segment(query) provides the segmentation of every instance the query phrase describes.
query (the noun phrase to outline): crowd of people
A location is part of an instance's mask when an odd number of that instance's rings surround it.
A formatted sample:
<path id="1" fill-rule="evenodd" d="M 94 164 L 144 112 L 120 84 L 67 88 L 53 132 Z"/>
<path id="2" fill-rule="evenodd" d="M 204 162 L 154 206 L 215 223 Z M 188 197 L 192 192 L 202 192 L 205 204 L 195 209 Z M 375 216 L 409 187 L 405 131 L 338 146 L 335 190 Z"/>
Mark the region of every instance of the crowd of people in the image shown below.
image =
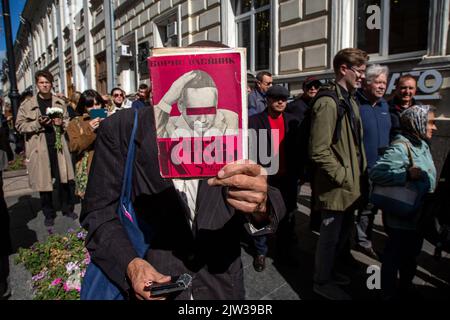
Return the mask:
<path id="1" fill-rule="evenodd" d="M 272 84 L 272 75 L 266 71 L 257 74 L 253 91 L 249 95 L 249 127 L 279 130 L 279 141 L 272 141 L 280 159 L 280 171 L 269 178 L 267 182 L 281 190 L 288 211 L 285 217 L 286 226 L 293 225 L 291 210 L 296 210 L 296 204 L 292 205 L 291 194 L 297 195 L 296 186 L 309 181 L 311 188 L 311 229 L 320 233 L 315 255 L 314 292 L 328 299 L 346 300 L 351 298 L 342 286 L 348 285 L 351 279 L 345 265 L 349 264 L 350 250 L 355 249 L 372 258 L 382 262 L 382 286 L 383 298 L 392 299 L 411 296 L 414 292 L 413 280 L 417 265 L 416 260 L 422 248 L 423 238 L 420 225 L 421 207 L 409 216 L 398 218 L 396 212 L 382 211 L 383 223 L 388 238 L 384 252 L 380 254 L 373 249 L 372 240 L 374 217 L 381 210 L 371 202 L 371 191 L 374 184 L 387 185 L 405 185 L 408 180 L 418 184 L 426 183 L 428 192 L 433 192 L 436 185 L 436 172 L 430 151 L 431 137 L 436 129 L 434 108 L 414 100 L 418 81 L 411 75 L 403 75 L 397 80 L 394 94 L 387 102 L 384 98 L 389 74 L 389 67 L 376 64 L 368 64 L 368 55 L 363 51 L 355 48 L 343 49 L 334 57 L 333 64 L 335 79 L 326 83 L 312 77 L 305 78 L 302 94 L 288 104 L 289 92 L 283 87 Z M 282 262 L 288 258 L 292 264 L 297 262 L 290 249 L 298 244 L 291 228 L 282 230 L 283 220 L 277 233 L 276 257 L 280 256 Z M 255 254 L 253 264 L 256 271 L 264 271 L 267 248 L 265 237 L 254 237 Z M 295 181 L 279 180 L 283 176 Z M 397 286 L 397 272 L 400 277 Z M 267 109 L 261 111 L 263 104 Z"/>
<path id="2" fill-rule="evenodd" d="M 271 157 L 278 159 L 278 172 L 265 177 L 262 161 L 228 164 L 215 177 L 208 180 L 162 179 L 159 173 L 154 109 L 162 107 L 151 105 L 151 87 L 141 84 L 133 102 L 126 98 L 126 92 L 119 87 L 113 88 L 108 96 L 91 89 L 74 93 L 69 99 L 52 93 L 53 75 L 46 70 L 35 72 L 37 94 L 25 97 L 18 111 L 14 126 L 23 138 L 30 184 L 39 193 L 46 226 L 53 226 L 57 211 L 73 219 L 78 219 L 73 206 L 82 199 L 81 225 L 88 230 L 86 245 L 92 260 L 128 298 L 153 299 L 148 290 L 149 284 L 165 283 L 174 275 L 189 273 L 194 275 L 192 287 L 168 298 L 183 299 L 241 299 L 245 298 L 240 251 L 242 230 L 246 231 L 250 246 L 254 248 L 253 266 L 259 273 L 265 270 L 268 251 L 267 239 L 274 233 L 276 242 L 276 258 L 282 263 L 301 263 L 295 256 L 295 248 L 299 241 L 294 217 L 297 209 L 297 197 L 302 184 L 309 183 L 311 187 L 311 228 L 319 232 L 315 255 L 314 292 L 328 299 L 346 300 L 351 298 L 343 288 L 351 280 L 344 270 L 352 248 L 382 262 L 382 292 L 385 299 L 403 297 L 411 292 L 417 257 L 424 241 L 418 226 L 420 208 L 407 218 L 398 218 L 395 212 L 383 211 L 383 222 L 388 238 L 383 255 L 374 250 L 371 239 L 375 215 L 381 210 L 371 202 L 371 185 L 403 185 L 408 181 L 426 184 L 428 193 L 436 186 L 436 171 L 430 154 L 430 142 L 435 129 L 434 108 L 414 100 L 417 83 L 412 75 L 404 75 L 398 79 L 393 98 L 384 100 L 390 70 L 385 66 L 368 63 L 369 56 L 361 49 L 349 48 L 338 52 L 333 60 L 334 80 L 326 82 L 312 76 L 304 79 L 302 94 L 288 102 L 291 94 L 285 87 L 273 84 L 272 74 L 266 71 L 248 77 L 248 129 L 268 131 L 266 145 L 270 145 Z M 152 231 L 143 235 L 151 249 L 143 256 L 138 254 L 117 215 L 123 180 L 119 172 L 124 172 L 128 149 L 133 142 L 136 148 L 132 190 L 134 210 L 139 221 Z M 134 112 L 138 112 L 135 141 L 128 140 L 134 128 Z M 10 253 L 10 243 L 1 253 L 2 259 Z M 2 268 L 1 286 L 5 281 L 7 272 Z M 6 215 L 2 214 L 1 226 L 7 225 Z M 257 140 L 248 147 L 255 148 L 261 145 Z M 0 157 L 0 170 L 5 167 Z M 401 278 L 397 287 L 397 272 Z M 180 117 L 190 117 L 182 112 Z"/>
<path id="3" fill-rule="evenodd" d="M 63 215 L 75 220 L 80 218 L 74 210 L 75 204 L 83 199 L 87 184 L 89 171 L 93 157 L 95 140 L 100 123 L 107 117 L 123 109 L 137 109 L 150 105 L 150 89 L 148 85 L 141 84 L 134 100 L 126 99 L 125 91 L 120 88 L 113 88 L 110 95 L 102 95 L 91 88 L 81 93 L 76 91 L 68 98 L 53 92 L 53 76 L 48 70 L 41 70 L 35 73 L 36 95 L 27 90 L 21 95 L 20 104 L 14 124 L 11 110 L 7 105 L 1 115 L 1 129 L 0 174 L 14 159 L 15 155 L 24 155 L 30 186 L 39 192 L 45 227 L 50 227 L 54 225 L 57 211 L 61 211 Z M 2 298 L 8 297 L 11 292 L 7 281 L 9 272 L 8 256 L 12 252 L 9 231 L 9 215 L 3 195 L 3 180 L 1 180 L 0 214 L 2 233 L 1 231 L 0 292 Z M 92 109 L 102 109 L 105 113 L 91 114 Z M 15 145 L 14 153 L 11 148 L 11 144 Z"/>

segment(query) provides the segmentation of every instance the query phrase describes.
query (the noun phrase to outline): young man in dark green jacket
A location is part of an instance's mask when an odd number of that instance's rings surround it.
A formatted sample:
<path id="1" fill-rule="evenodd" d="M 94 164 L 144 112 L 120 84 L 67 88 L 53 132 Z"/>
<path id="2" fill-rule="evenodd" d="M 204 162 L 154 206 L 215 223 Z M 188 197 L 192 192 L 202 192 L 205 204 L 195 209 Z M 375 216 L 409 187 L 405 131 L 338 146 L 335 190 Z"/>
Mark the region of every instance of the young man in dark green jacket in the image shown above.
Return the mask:
<path id="1" fill-rule="evenodd" d="M 310 153 L 314 168 L 313 177 L 314 181 L 316 209 L 321 211 L 322 223 L 320 229 L 320 235 L 316 250 L 314 284 L 314 292 L 329 299 L 342 300 L 351 298 L 337 285 L 349 283 L 349 278 L 336 272 L 335 261 L 341 252 L 350 235 L 353 224 L 354 214 L 360 195 L 360 178 L 366 167 L 366 161 L 362 139 L 362 128 L 358 105 L 353 95 L 365 76 L 365 71 L 368 58 L 367 53 L 361 50 L 349 47 L 338 52 L 334 58 L 333 64 L 336 80 L 330 87 L 319 92 L 313 105 L 311 122 Z"/>

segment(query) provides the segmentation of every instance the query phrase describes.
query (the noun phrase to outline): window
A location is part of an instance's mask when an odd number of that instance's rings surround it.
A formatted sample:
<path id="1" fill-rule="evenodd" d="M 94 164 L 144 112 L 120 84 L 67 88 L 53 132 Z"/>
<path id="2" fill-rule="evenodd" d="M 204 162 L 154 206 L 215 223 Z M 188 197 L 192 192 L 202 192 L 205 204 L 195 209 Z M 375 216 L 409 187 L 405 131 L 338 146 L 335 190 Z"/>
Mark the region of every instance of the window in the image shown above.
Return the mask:
<path id="1" fill-rule="evenodd" d="M 138 63 L 139 73 L 141 78 L 145 77 L 146 79 L 149 75 L 149 72 L 147 63 L 147 59 L 149 56 L 149 50 L 150 50 L 148 41 L 145 41 L 138 44 Z"/>
<path id="2" fill-rule="evenodd" d="M 247 48 L 247 68 L 253 72 L 261 70 L 266 70 L 270 68 L 271 33 L 271 29 L 270 0 L 236 0 L 234 4 L 235 20 L 237 28 L 237 42 L 238 46 Z"/>
<path id="3" fill-rule="evenodd" d="M 181 22 L 179 18 L 181 16 L 180 12 L 181 8 L 179 5 L 178 7 L 161 16 L 154 20 L 154 47 L 179 47 L 181 43 Z"/>
<path id="4" fill-rule="evenodd" d="M 102 94 L 108 93 L 107 88 L 107 71 L 106 54 L 102 53 L 96 56 L 96 77 L 97 81 L 96 86 L 98 92 Z"/>
<path id="5" fill-rule="evenodd" d="M 381 56 L 419 52 L 426 51 L 428 43 L 428 31 L 430 12 L 430 0 L 356 0 L 356 13 L 357 17 L 355 25 L 356 31 L 356 46 L 366 51 L 371 54 L 378 54 Z"/>

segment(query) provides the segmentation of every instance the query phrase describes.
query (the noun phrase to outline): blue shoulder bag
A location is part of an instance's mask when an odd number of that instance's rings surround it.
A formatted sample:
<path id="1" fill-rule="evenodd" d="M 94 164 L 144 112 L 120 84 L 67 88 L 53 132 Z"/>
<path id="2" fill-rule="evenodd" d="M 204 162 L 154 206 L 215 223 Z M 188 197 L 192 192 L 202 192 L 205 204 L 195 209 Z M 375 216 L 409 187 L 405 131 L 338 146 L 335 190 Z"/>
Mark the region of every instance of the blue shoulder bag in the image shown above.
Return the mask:
<path id="1" fill-rule="evenodd" d="M 137 129 L 137 111 L 134 114 L 134 123 L 132 133 L 130 138 L 129 145 L 125 167 L 124 176 L 120 200 L 119 199 L 118 213 L 120 220 L 126 231 L 136 251 L 140 257 L 144 257 L 149 247 L 145 240 L 144 235 L 138 224 L 131 200 L 132 180 L 133 167 L 135 155 L 135 137 Z M 87 268 L 81 287 L 81 300 L 123 300 L 125 298 L 120 290 L 103 272 L 96 264 L 91 261 Z"/>

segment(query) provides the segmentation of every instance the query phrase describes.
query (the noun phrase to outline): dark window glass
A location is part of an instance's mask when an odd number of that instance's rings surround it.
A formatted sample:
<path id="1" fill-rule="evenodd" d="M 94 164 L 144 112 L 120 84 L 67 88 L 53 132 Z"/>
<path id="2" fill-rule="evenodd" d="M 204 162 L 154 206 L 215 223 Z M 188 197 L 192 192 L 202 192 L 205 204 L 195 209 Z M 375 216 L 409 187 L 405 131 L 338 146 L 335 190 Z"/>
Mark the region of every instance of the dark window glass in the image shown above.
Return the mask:
<path id="1" fill-rule="evenodd" d="M 270 10 L 266 10 L 256 14 L 256 27 L 255 25 L 256 43 L 255 45 L 256 49 L 256 53 L 255 70 L 269 69 L 269 62 L 270 40 Z"/>
<path id="2" fill-rule="evenodd" d="M 247 59 L 247 67 L 249 70 L 250 66 L 250 58 L 251 54 L 250 49 L 250 44 L 251 42 L 250 37 L 251 33 L 250 28 L 250 20 L 245 20 L 238 23 L 238 31 L 239 47 L 245 47 L 247 52 L 246 51 Z"/>
<path id="3" fill-rule="evenodd" d="M 237 0 L 239 4 L 238 9 L 238 14 L 242 14 L 251 10 L 251 8 L 252 0 Z"/>
<path id="4" fill-rule="evenodd" d="M 254 3 L 255 10 L 256 9 L 262 7 L 266 5 L 270 4 L 270 0 L 255 0 Z"/>
<path id="5" fill-rule="evenodd" d="M 423 50 L 427 50 L 428 36 L 428 28 L 430 1 L 428 0 L 391 0 L 390 5 L 390 23 L 389 46 L 389 54 L 395 54 Z"/>
<path id="6" fill-rule="evenodd" d="M 367 8 L 372 5 L 377 5 L 380 9 L 380 0 L 357 0 L 357 19 L 356 23 L 357 43 L 357 47 L 365 51 L 370 54 L 375 53 L 379 53 L 380 49 L 380 29 L 369 29 L 367 26 L 367 21 L 373 16 L 373 12 L 368 14 L 367 12 Z M 382 14 L 380 11 L 380 20 Z"/>

